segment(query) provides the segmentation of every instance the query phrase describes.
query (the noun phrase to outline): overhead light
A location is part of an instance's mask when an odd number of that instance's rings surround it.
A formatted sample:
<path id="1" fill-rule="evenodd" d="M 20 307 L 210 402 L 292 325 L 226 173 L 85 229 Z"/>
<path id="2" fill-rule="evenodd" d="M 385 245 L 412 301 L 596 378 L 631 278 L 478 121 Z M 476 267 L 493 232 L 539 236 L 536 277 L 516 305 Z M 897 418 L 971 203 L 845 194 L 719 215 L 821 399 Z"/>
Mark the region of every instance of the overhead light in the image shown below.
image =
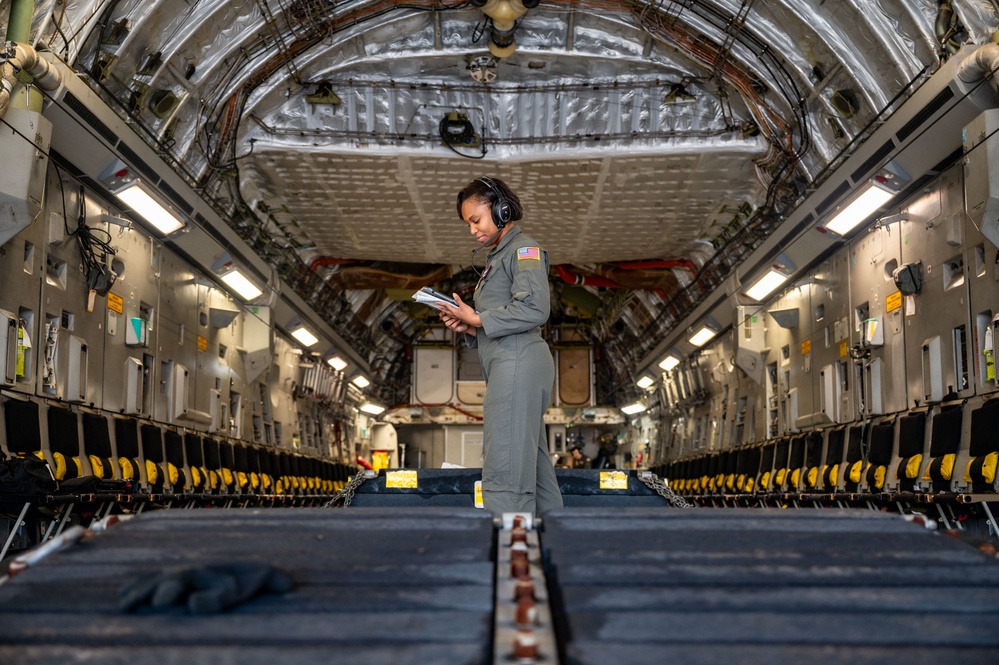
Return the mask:
<path id="1" fill-rule="evenodd" d="M 652 386 L 656 382 L 652 378 L 646 375 L 640 378 L 636 383 L 637 386 L 642 389 L 647 389 Z"/>
<path id="2" fill-rule="evenodd" d="M 165 235 L 169 235 L 179 230 L 185 226 L 184 221 L 175 213 L 159 202 L 141 179 L 135 179 L 113 193 L 134 212 L 142 217 L 160 232 Z"/>
<path id="3" fill-rule="evenodd" d="M 763 300 L 780 286 L 787 281 L 788 276 L 777 270 L 771 268 L 767 273 L 753 284 L 745 293 L 748 297 L 758 302 Z"/>
<path id="4" fill-rule="evenodd" d="M 361 411 L 373 415 L 378 415 L 385 411 L 385 407 L 375 403 L 370 402 L 366 402 L 359 407 Z"/>
<path id="5" fill-rule="evenodd" d="M 668 355 L 660 364 L 659 362 L 659 367 L 665 371 L 669 371 L 676 367 L 680 362 L 679 358 L 673 355 Z"/>
<path id="6" fill-rule="evenodd" d="M 334 370 L 339 371 L 343 371 L 348 365 L 347 361 L 346 361 L 339 356 L 333 356 L 326 361 Z"/>
<path id="7" fill-rule="evenodd" d="M 371 382 L 363 375 L 359 374 L 350 381 L 357 387 L 363 389 L 369 386 Z"/>
<path id="8" fill-rule="evenodd" d="M 310 331 L 304 327 L 300 327 L 290 333 L 291 335 L 305 346 L 310 347 L 318 343 L 319 339 Z"/>
<path id="9" fill-rule="evenodd" d="M 844 235 L 861 223 L 891 199 L 896 194 L 880 187 L 870 181 L 866 187 L 856 199 L 823 226 L 828 229 L 840 235 Z"/>
<path id="10" fill-rule="evenodd" d="M 646 410 L 646 406 L 640 402 L 635 402 L 637 403 L 630 404 L 620 408 L 622 412 L 627 415 L 631 415 L 643 412 Z"/>
<path id="11" fill-rule="evenodd" d="M 258 297 L 262 294 L 262 290 L 247 278 L 236 268 L 226 273 L 220 275 L 220 279 L 237 293 L 243 300 L 252 300 Z"/>
<path id="12" fill-rule="evenodd" d="M 716 331 L 710 327 L 705 325 L 698 332 L 688 339 L 688 342 L 694 346 L 701 347 L 716 335 Z"/>

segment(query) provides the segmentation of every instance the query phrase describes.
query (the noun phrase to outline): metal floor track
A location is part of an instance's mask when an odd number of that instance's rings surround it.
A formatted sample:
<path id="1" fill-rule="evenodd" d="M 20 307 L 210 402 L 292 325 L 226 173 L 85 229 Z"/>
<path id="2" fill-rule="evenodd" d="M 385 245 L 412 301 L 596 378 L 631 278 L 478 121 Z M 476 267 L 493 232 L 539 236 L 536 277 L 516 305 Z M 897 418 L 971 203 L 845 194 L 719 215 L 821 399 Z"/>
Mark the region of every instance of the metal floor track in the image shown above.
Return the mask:
<path id="1" fill-rule="evenodd" d="M 358 508 L 347 509 L 176 510 L 145 514 L 72 545 L 0 585 L 0 663 L 202 664 L 235 663 L 460 664 L 518 662 L 493 655 L 495 584 L 498 533 L 489 514 L 465 508 Z M 996 663 L 999 650 L 999 562 L 967 545 L 893 516 L 864 511 L 723 509 L 573 508 L 546 514 L 539 536 L 560 649 L 531 662 L 551 664 L 738 663 Z M 234 563 L 265 563 L 289 572 L 295 586 L 289 593 L 259 596 L 221 615 L 193 616 L 180 609 L 130 614 L 119 611 L 119 591 L 132 580 L 169 568 Z"/>

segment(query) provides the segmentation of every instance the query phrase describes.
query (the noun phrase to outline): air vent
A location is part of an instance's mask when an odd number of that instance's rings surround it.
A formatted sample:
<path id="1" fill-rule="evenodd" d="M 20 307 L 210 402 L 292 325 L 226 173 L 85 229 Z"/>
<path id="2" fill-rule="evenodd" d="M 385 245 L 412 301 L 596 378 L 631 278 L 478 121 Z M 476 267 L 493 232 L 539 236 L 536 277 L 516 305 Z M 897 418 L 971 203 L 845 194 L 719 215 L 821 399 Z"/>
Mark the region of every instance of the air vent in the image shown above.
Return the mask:
<path id="1" fill-rule="evenodd" d="M 794 226 L 783 238 L 776 247 L 782 249 L 788 246 L 797 236 L 800 233 L 814 222 L 815 217 L 812 213 L 808 213 L 805 217 Z M 740 275 L 744 277 L 754 275 L 763 266 L 771 262 L 775 254 L 766 256 L 744 272 L 740 271 Z"/>
<path id="2" fill-rule="evenodd" d="M 850 190 L 851 186 L 848 181 L 844 181 L 828 196 L 819 204 L 815 207 L 815 213 L 821 215 L 827 210 L 839 199 Z"/>
<path id="3" fill-rule="evenodd" d="M 175 190 L 164 182 L 160 182 L 159 189 L 165 194 L 182 210 L 190 216 L 194 210 L 193 206 L 189 203 Z"/>
<path id="4" fill-rule="evenodd" d="M 199 212 L 194 215 L 195 220 L 199 225 L 204 226 L 208 225 L 208 220 Z"/>
<path id="5" fill-rule="evenodd" d="M 130 148 L 123 141 L 118 148 L 120 154 L 124 161 L 142 173 L 147 178 L 151 185 L 155 186 L 159 181 L 159 174 L 143 160 Z"/>
<path id="6" fill-rule="evenodd" d="M 114 147 L 118 144 L 119 137 L 78 99 L 72 93 L 67 91 L 64 98 L 66 105 L 71 109 L 86 123 L 91 126 L 94 130 Z"/>
<path id="7" fill-rule="evenodd" d="M 84 172 L 69 161 L 60 153 L 54 149 L 50 149 L 49 154 L 50 157 L 70 172 L 75 177 L 79 177 L 84 175 Z"/>
<path id="8" fill-rule="evenodd" d="M 906 190 L 906 192 L 914 192 L 920 190 L 937 176 L 933 174 L 926 174 L 911 184 Z"/>
<path id="9" fill-rule="evenodd" d="M 897 132 L 896 136 L 899 141 L 903 141 L 910 136 L 948 101 L 954 97 L 954 91 L 948 86 L 939 93 L 921 110 Z"/>
<path id="10" fill-rule="evenodd" d="M 871 171 L 876 167 L 880 166 L 888 155 L 893 151 L 896 145 L 890 139 L 882 146 L 858 168 L 851 174 L 851 179 L 856 183 L 860 182 Z"/>
<path id="11" fill-rule="evenodd" d="M 83 184 L 96 191 L 101 192 L 106 192 L 107 190 L 105 185 L 85 175 L 81 175 L 78 179 Z"/>
<path id="12" fill-rule="evenodd" d="M 813 214 L 809 213 L 799 222 L 793 227 L 786 237 L 785 241 L 780 244 L 782 248 L 786 247 L 788 243 L 792 242 L 798 235 L 812 224 L 815 218 Z"/>
<path id="13" fill-rule="evenodd" d="M 937 174 L 941 173 L 948 168 L 964 155 L 963 146 L 961 146 L 930 169 L 928 173 L 933 174 Z"/>

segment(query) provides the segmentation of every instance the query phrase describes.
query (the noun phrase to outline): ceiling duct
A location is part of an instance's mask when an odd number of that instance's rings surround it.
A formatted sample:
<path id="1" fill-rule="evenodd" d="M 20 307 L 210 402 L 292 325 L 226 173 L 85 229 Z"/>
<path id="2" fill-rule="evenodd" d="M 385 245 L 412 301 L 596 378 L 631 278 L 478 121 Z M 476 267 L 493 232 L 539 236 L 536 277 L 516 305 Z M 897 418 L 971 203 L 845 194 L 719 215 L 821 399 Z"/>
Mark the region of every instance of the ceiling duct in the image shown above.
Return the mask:
<path id="1" fill-rule="evenodd" d="M 963 131 L 965 159 L 965 181 L 967 212 L 986 238 L 995 245 L 999 245 L 999 172 L 995 161 L 999 153 L 999 140 L 995 136 L 999 129 L 999 109 L 988 109 L 969 124 Z M 963 81 L 973 82 L 992 75 L 999 63 L 999 44 L 988 44 L 963 61 L 959 75 Z"/>
<path id="2" fill-rule="evenodd" d="M 17 83 L 21 80 L 21 76 L 26 74 L 30 81 L 42 90 L 51 91 L 59 87 L 61 80 L 60 72 L 46 60 L 40 57 L 37 51 L 31 45 L 7 41 L 3 44 L 0 50 L 0 118 L 3 118 L 10 103 L 13 89 Z"/>
<path id="3" fill-rule="evenodd" d="M 540 5 L 540 0 L 472 0 L 473 5 L 481 8 L 483 13 L 490 18 L 492 23 L 489 47 L 491 53 L 497 58 L 505 58 L 510 56 L 516 51 L 515 31 L 518 19 L 528 11 Z"/>
<path id="4" fill-rule="evenodd" d="M 37 109 L 30 102 L 12 104 L 12 94 L 18 84 L 28 81 L 42 90 L 51 91 L 57 89 L 61 82 L 60 72 L 28 45 L 9 41 L 0 44 L 0 118 L 6 126 L 0 134 L 0 154 L 3 158 L 3 168 L 0 172 L 0 247 L 28 226 L 40 211 L 44 193 L 51 124 L 40 115 L 40 103 Z M 25 100 L 25 95 L 18 95 L 19 100 Z"/>

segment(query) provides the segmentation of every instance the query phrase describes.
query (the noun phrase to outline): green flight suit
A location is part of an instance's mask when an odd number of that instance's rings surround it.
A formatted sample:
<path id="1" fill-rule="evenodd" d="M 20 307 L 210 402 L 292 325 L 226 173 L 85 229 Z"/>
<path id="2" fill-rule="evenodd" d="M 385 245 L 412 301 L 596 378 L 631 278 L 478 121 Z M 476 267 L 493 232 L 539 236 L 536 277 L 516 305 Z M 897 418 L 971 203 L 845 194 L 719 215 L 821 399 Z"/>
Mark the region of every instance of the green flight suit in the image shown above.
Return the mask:
<path id="1" fill-rule="evenodd" d="M 563 505 L 549 453 L 543 416 L 550 402 L 554 376 L 553 357 L 540 331 L 550 314 L 550 293 L 548 279 L 548 256 L 535 241 L 514 226 L 488 255 L 487 264 L 475 290 L 474 305 L 483 322 L 475 337 L 466 337 L 471 345 L 477 346 L 487 388 L 484 404 L 483 479 L 483 506 L 498 516 L 506 511 L 540 514 Z"/>

